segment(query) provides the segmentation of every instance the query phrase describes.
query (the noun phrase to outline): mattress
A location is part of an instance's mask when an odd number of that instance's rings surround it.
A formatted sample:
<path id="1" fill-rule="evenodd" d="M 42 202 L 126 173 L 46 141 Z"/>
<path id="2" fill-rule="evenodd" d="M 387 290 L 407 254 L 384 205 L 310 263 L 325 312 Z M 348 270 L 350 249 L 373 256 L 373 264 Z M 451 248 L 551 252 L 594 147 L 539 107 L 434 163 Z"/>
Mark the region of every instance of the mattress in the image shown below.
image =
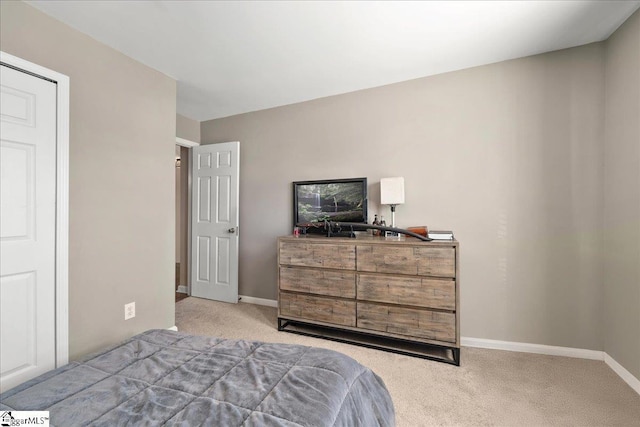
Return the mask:
<path id="1" fill-rule="evenodd" d="M 373 372 L 346 355 L 330 350 L 298 345 L 278 344 L 200 336 L 164 330 L 150 330 L 101 352 L 49 372 L 0 395 L 0 410 L 30 410 L 49 411 L 51 426 L 117 426 L 121 425 L 238 426 L 393 426 L 395 422 L 394 408 L 389 394 L 382 380 Z"/>

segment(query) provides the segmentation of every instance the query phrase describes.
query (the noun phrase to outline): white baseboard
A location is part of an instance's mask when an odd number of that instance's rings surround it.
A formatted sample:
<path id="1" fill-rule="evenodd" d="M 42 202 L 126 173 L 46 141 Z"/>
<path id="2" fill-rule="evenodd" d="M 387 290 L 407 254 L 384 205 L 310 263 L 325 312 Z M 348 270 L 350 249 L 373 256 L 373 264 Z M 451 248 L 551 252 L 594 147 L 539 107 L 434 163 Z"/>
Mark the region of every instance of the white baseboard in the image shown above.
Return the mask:
<path id="1" fill-rule="evenodd" d="M 637 378 L 621 365 L 614 359 L 606 353 L 604 353 L 604 360 L 607 365 L 617 374 L 635 391 L 640 395 L 640 380 Z"/>
<path id="2" fill-rule="evenodd" d="M 179 293 L 187 294 L 188 292 L 187 286 L 183 285 L 179 285 L 176 292 Z"/>
<path id="3" fill-rule="evenodd" d="M 468 337 L 461 337 L 461 342 L 462 346 L 501 350 L 558 356 L 570 357 L 604 361 L 609 367 L 635 391 L 640 395 L 640 380 L 637 378 L 605 352 L 586 349 L 564 347 L 535 344 L 503 341 Z"/>
<path id="4" fill-rule="evenodd" d="M 575 348 L 564 347 L 535 344 L 515 342 L 502 341 L 486 339 L 465 337 L 461 337 L 461 344 L 464 346 L 520 352 L 540 354 L 561 356 L 597 360 L 604 361 L 604 352 L 592 350 Z"/>
<path id="5" fill-rule="evenodd" d="M 169 328 L 167 328 L 168 330 L 177 331 L 178 331 L 177 325 L 176 327 L 175 325 Z"/>
<path id="6" fill-rule="evenodd" d="M 278 305 L 277 300 L 273 300 L 253 297 L 241 295 L 239 295 L 240 301 L 241 302 L 252 304 L 267 306 L 277 308 Z"/>

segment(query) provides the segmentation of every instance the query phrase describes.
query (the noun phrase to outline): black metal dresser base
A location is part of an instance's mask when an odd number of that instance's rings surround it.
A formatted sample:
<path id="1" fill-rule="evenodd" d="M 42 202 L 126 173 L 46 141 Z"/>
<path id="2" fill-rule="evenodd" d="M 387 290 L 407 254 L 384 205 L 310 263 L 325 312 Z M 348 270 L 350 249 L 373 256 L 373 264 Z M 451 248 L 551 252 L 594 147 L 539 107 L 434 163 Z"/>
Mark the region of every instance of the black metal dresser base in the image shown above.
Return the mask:
<path id="1" fill-rule="evenodd" d="M 404 355 L 432 360 L 453 365 L 460 366 L 460 348 L 430 344 L 390 337 L 386 337 L 363 331 L 357 331 L 313 324 L 301 321 L 278 317 L 278 330 L 291 333 L 319 338 L 376 349 Z"/>

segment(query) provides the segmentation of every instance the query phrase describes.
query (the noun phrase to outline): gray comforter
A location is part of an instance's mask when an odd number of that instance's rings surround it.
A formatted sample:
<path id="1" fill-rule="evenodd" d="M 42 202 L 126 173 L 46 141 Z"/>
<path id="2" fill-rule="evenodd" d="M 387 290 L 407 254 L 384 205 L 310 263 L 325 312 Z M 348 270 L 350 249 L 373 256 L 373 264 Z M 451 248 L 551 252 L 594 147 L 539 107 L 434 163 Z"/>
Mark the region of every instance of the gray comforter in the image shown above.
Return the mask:
<path id="1" fill-rule="evenodd" d="M 107 350 L 52 371 L 0 395 L 0 410 L 49 410 L 52 426 L 74 426 L 85 425 L 108 426 L 130 425 L 237 426 L 394 426 L 394 411 L 392 401 L 382 380 L 370 370 L 345 355 L 325 349 L 295 345 L 275 344 L 197 336 L 163 330 L 152 330 L 141 334 Z"/>

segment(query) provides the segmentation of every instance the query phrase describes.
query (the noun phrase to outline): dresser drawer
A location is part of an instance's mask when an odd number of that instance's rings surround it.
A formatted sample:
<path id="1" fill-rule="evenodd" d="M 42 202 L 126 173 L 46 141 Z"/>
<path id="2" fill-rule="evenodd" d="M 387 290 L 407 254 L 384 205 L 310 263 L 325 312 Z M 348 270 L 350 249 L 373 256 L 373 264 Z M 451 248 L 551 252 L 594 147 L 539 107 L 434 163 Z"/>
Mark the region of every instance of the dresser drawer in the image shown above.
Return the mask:
<path id="1" fill-rule="evenodd" d="M 322 295 L 333 296 L 348 298 L 355 298 L 355 279 L 356 273 L 352 271 L 342 271 L 289 267 L 280 267 L 280 290 L 303 292 Z"/>
<path id="2" fill-rule="evenodd" d="M 346 326 L 354 327 L 356 325 L 355 310 L 355 301 L 342 300 L 304 295 L 285 292 L 280 292 L 279 297 L 279 307 L 280 315 L 285 316 L 291 316 L 300 319 L 306 319 Z"/>
<path id="3" fill-rule="evenodd" d="M 355 270 L 356 259 L 355 245 L 351 244 L 337 244 L 309 243 L 302 241 L 281 241 L 279 245 L 279 261 L 281 265 L 316 267 L 350 270 Z"/>
<path id="4" fill-rule="evenodd" d="M 448 310 L 454 311 L 456 307 L 455 301 L 455 281 L 448 279 L 440 279 L 413 277 L 366 274 L 359 274 L 357 284 L 357 299 L 363 300 L 390 303 Z"/>
<path id="5" fill-rule="evenodd" d="M 410 247 L 383 245 L 357 245 L 357 270 L 365 272 L 393 273 L 398 274 L 426 276 L 446 277 L 455 278 L 455 249 L 451 247 Z"/>
<path id="6" fill-rule="evenodd" d="M 366 329 L 419 338 L 456 343 L 455 325 L 455 314 L 451 313 L 432 311 L 424 309 L 413 309 L 391 306 L 357 302 L 357 324 L 358 328 Z"/>

